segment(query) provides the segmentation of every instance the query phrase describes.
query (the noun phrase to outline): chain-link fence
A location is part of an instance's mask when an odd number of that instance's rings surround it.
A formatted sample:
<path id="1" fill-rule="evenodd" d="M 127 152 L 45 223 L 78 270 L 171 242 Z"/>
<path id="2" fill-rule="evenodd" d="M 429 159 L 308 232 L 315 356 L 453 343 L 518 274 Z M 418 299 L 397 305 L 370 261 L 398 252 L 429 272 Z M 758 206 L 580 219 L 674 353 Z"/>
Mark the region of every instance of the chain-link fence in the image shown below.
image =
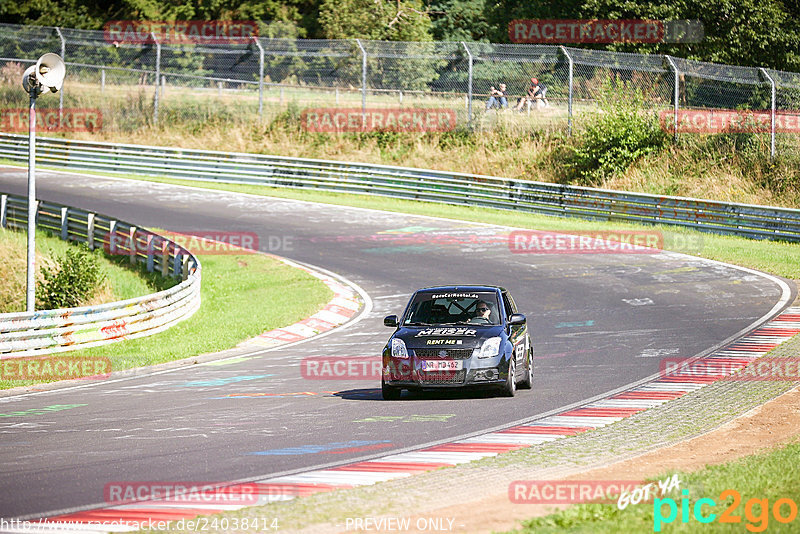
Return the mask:
<path id="1" fill-rule="evenodd" d="M 213 105 L 214 113 L 232 117 L 268 118 L 292 105 L 299 109 L 320 106 L 331 108 L 378 108 L 445 107 L 455 111 L 459 122 L 474 129 L 492 128 L 502 114 L 486 110 L 491 87 L 506 83 L 509 109 L 515 106 L 534 77 L 547 87 L 546 101 L 523 107 L 517 121 L 530 126 L 572 129 L 584 113 L 597 112 L 597 101 L 622 87 L 638 89 L 678 136 L 683 111 L 704 110 L 719 118 L 722 110 L 749 110 L 762 119 L 761 130 L 770 136 L 773 156 L 776 149 L 796 143 L 797 119 L 793 113 L 800 103 L 800 74 L 763 69 L 712 64 L 667 56 L 633 54 L 543 45 L 448 42 L 391 42 L 356 40 L 300 40 L 253 37 L 239 44 L 161 44 L 155 34 L 139 43 L 110 41 L 102 31 L 0 24 L 0 106 L 23 108 L 27 105 L 26 95 L 18 89 L 22 70 L 44 52 L 60 53 L 67 64 L 67 78 L 58 107 L 101 109 L 104 130 L 130 130 L 164 121 L 203 117 Z M 720 127 L 707 115 L 705 126 Z"/>

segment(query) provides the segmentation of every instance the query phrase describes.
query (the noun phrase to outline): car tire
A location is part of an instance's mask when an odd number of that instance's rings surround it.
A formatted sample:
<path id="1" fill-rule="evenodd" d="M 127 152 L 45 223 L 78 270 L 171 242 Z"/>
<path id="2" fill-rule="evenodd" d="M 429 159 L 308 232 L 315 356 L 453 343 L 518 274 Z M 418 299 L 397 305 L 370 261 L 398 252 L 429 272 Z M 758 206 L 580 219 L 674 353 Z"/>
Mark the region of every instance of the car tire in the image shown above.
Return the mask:
<path id="1" fill-rule="evenodd" d="M 509 361 L 509 366 L 507 378 L 505 385 L 504 383 L 503 391 L 506 397 L 514 397 L 516 393 L 517 386 L 516 381 L 516 367 L 513 355 Z"/>
<path id="2" fill-rule="evenodd" d="M 525 377 L 521 381 L 519 387 L 521 389 L 531 389 L 533 380 L 534 367 L 532 359 L 533 355 L 533 347 L 529 343 L 527 354 L 527 361 Z"/>
<path id="3" fill-rule="evenodd" d="M 397 400 L 401 398 L 402 389 L 400 388 L 386 385 L 382 378 L 382 396 L 384 400 Z"/>

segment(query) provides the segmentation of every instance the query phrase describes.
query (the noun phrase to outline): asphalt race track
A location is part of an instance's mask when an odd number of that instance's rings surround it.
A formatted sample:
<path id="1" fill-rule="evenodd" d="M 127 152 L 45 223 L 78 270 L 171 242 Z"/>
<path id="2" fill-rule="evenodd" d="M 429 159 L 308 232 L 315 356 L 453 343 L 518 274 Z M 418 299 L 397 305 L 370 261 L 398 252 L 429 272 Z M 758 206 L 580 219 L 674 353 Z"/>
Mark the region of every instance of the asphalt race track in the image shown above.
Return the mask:
<path id="1" fill-rule="evenodd" d="M 132 223 L 178 231 L 207 230 L 256 232 L 261 249 L 332 271 L 360 286 L 370 297 L 373 309 L 355 324 L 318 339 L 259 353 L 251 358 L 224 365 L 201 365 L 154 375 L 96 382 L 92 386 L 0 398 L 1 414 L 62 405 L 78 405 L 58 411 L 0 418 L 0 517 L 39 517 L 103 504 L 104 485 L 120 481 L 230 481 L 300 471 L 453 438 L 535 416 L 623 386 L 656 373 L 662 358 L 692 357 L 749 328 L 790 296 L 774 278 L 677 254 L 511 254 L 507 240 L 508 229 L 413 216 L 139 182 L 38 171 L 38 198 L 104 213 Z M 384 315 L 401 312 L 413 290 L 422 286 L 457 283 L 492 284 L 507 286 L 528 319 L 536 348 L 534 388 L 509 399 L 482 392 L 423 393 L 394 402 L 381 401 L 379 380 L 311 380 L 301 377 L 300 360 L 315 356 L 378 356 L 391 331 L 382 325 Z M 0 191 L 25 196 L 26 170 L 0 168 Z"/>

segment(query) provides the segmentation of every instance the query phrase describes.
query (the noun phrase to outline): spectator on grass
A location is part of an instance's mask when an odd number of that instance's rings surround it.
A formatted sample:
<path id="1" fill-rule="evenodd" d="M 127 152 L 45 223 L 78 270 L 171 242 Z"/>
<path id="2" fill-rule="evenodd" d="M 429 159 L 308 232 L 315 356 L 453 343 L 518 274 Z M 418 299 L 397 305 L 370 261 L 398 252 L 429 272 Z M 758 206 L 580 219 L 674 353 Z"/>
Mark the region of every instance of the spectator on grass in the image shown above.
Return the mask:
<path id="1" fill-rule="evenodd" d="M 520 99 L 515 109 L 521 111 L 523 106 L 527 105 L 529 110 L 532 104 L 535 104 L 537 108 L 540 107 L 539 103 L 541 102 L 544 106 L 548 106 L 549 104 L 546 98 L 547 87 L 536 78 L 531 78 L 531 83 L 528 88 L 525 96 Z"/>
<path id="2" fill-rule="evenodd" d="M 501 83 L 498 90 L 493 85 L 490 89 L 490 97 L 486 107 L 487 110 L 491 109 L 496 107 L 500 109 L 509 107 L 508 106 L 506 84 Z"/>

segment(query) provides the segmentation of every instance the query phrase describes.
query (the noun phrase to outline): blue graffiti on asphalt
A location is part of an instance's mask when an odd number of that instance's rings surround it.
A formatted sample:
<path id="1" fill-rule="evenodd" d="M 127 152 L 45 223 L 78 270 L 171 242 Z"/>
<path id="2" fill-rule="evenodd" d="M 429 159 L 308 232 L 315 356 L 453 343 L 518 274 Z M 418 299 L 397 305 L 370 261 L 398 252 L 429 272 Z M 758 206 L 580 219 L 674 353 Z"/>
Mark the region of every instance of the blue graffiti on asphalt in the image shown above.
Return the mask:
<path id="1" fill-rule="evenodd" d="M 568 328 L 573 327 L 590 326 L 594 326 L 594 320 L 587 320 L 589 321 L 571 322 L 562 322 L 555 325 L 555 328 Z"/>
<path id="2" fill-rule="evenodd" d="M 254 452 L 248 453 L 252 455 L 292 455 L 315 454 L 328 451 L 343 449 L 388 443 L 392 443 L 388 440 L 372 441 L 356 440 L 345 442 L 336 442 L 319 445 L 309 445 L 297 447 L 293 447 Z"/>
<path id="3" fill-rule="evenodd" d="M 189 381 L 181 384 L 177 384 L 171 387 L 200 387 L 221 386 L 233 383 L 264 378 L 274 375 L 272 374 L 265 374 L 263 375 L 244 375 L 204 380 Z"/>

